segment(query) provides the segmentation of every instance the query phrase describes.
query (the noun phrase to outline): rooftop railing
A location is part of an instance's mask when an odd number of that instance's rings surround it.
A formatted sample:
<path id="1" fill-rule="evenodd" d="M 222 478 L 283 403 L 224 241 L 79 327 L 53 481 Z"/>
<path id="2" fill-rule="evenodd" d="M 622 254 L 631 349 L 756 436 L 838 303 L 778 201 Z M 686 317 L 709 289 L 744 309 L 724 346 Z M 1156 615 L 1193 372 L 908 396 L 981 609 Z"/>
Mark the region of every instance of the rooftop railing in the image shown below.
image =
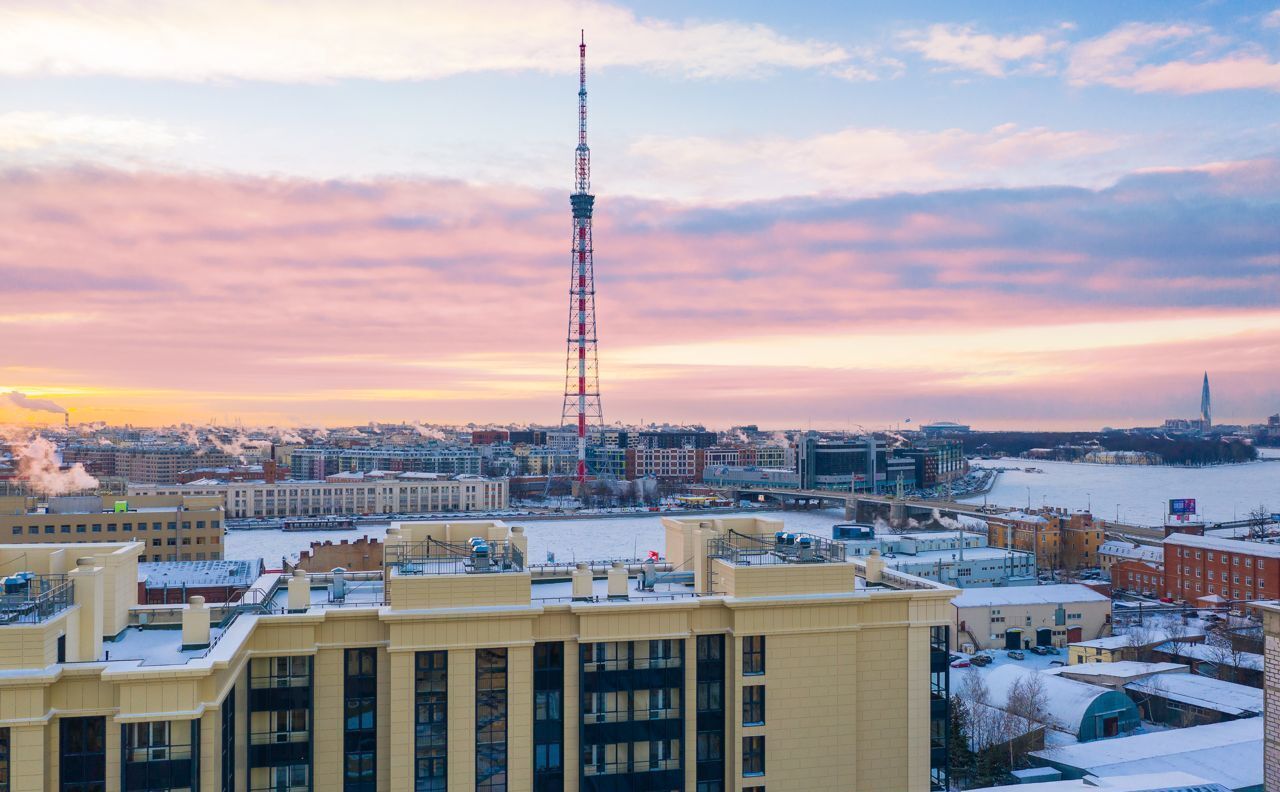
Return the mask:
<path id="1" fill-rule="evenodd" d="M 429 537 L 421 542 L 410 544 L 388 544 L 384 551 L 384 567 L 406 575 L 489 573 L 512 571 L 524 571 L 524 557 L 519 547 L 509 540 L 487 540 L 477 537 L 462 543 L 444 542 Z"/>
<path id="2" fill-rule="evenodd" d="M 74 602 L 74 583 L 65 575 L 24 575 L 7 578 L 0 589 L 0 625 L 38 624 L 69 608 Z"/>
<path id="3" fill-rule="evenodd" d="M 808 533 L 780 532 L 769 535 L 746 534 L 732 530 L 709 541 L 708 546 L 708 557 L 725 559 L 736 565 L 768 565 L 802 563 L 841 562 L 846 561 L 846 548 L 843 543 Z"/>

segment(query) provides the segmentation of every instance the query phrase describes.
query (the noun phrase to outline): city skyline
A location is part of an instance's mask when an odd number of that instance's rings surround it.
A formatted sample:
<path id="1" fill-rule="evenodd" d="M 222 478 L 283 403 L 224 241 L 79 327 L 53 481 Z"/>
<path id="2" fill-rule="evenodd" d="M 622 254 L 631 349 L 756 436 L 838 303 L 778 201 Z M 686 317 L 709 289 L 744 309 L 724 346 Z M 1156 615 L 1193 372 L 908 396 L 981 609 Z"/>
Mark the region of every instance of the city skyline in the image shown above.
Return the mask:
<path id="1" fill-rule="evenodd" d="M 689 17 L 677 5 L 549 4 L 531 21 L 489 6 L 445 11 L 392 3 L 234 4 L 209 15 L 197 4 L 113 3 L 114 15 L 25 3 L 1 8 L 0 273 L 8 299 L 0 323 L 0 390 L 55 400 L 81 419 L 150 425 L 238 418 L 246 424 L 319 425 L 419 419 L 443 423 L 554 422 L 563 381 L 565 232 L 579 27 L 590 39 L 602 398 L 606 420 L 833 428 L 953 419 L 991 429 L 1147 425 L 1196 414 L 1199 371 L 1213 375 L 1215 423 L 1257 422 L 1280 408 L 1273 361 L 1280 359 L 1280 102 L 1280 6 L 1262 3 L 1061 10 L 909 4 L 889 15 L 812 4 L 798 14 L 712 2 Z M 328 53 L 324 31 L 340 16 L 345 46 Z M 0 404 L 0 422 L 37 417 Z"/>

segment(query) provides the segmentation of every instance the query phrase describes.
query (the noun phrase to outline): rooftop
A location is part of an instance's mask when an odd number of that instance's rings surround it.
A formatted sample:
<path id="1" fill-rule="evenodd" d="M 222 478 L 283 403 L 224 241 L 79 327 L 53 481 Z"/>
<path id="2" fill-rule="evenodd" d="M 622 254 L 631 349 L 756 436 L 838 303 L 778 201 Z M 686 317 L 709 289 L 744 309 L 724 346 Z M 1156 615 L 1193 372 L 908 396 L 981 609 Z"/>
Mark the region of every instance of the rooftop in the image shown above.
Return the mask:
<path id="1" fill-rule="evenodd" d="M 995 607 L 1007 605 L 1050 605 L 1089 602 L 1110 602 L 1109 598 L 1083 585 L 1077 584 L 1050 584 L 1052 585 L 965 589 L 952 601 L 956 608 L 975 607 Z"/>
<path id="2" fill-rule="evenodd" d="M 1268 541 L 1250 541 L 1212 536 L 1200 536 L 1192 534 L 1174 533 L 1165 539 L 1165 543 L 1171 545 L 1226 551 L 1270 558 L 1280 558 L 1280 543 Z"/>
<path id="3" fill-rule="evenodd" d="M 1171 641 L 1157 646 L 1156 650 L 1173 656 L 1211 662 L 1217 665 L 1228 665 L 1251 670 L 1262 671 L 1264 667 L 1263 655 L 1245 652 L 1235 652 L 1227 648 L 1201 643 L 1175 642 Z"/>
<path id="4" fill-rule="evenodd" d="M 1131 682 L 1125 686 L 1126 690 L 1164 698 L 1231 715 L 1261 714 L 1263 710 L 1263 690 L 1256 688 L 1195 674 L 1162 674 L 1157 676 Z"/>
<path id="5" fill-rule="evenodd" d="M 1263 781 L 1263 718 L 1247 718 L 1228 722 L 1090 742 L 1037 751 L 1030 754 L 1040 760 L 1105 776 L 1176 771 L 1185 772 L 1223 785 L 1230 789 L 1261 788 Z"/>
<path id="6" fill-rule="evenodd" d="M 1122 661 L 1098 663 L 1084 663 L 1047 669 L 1044 673 L 1057 674 L 1065 674 L 1073 676 L 1088 676 L 1130 678 L 1160 674 L 1180 673 L 1188 671 L 1188 667 L 1184 664 L 1156 662 Z"/>
<path id="7" fill-rule="evenodd" d="M 148 588 L 214 586 L 250 586 L 261 573 L 263 566 L 261 559 L 248 560 L 217 560 L 195 561 L 144 562 L 138 563 L 138 580 Z"/>

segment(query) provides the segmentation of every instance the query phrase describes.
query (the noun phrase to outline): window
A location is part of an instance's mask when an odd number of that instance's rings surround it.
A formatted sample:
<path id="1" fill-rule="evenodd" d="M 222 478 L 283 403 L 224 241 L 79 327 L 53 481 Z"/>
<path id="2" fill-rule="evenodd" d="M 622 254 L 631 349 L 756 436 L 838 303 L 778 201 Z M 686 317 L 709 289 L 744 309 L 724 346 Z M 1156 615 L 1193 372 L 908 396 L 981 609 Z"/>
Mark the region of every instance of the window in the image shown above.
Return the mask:
<path id="1" fill-rule="evenodd" d="M 432 651 L 416 653 L 415 688 L 415 792 L 433 792 L 446 789 L 447 775 L 447 651 Z"/>
<path id="2" fill-rule="evenodd" d="M 221 772 L 221 792 L 235 792 L 235 755 L 236 751 L 235 740 L 236 728 L 235 730 L 236 712 L 235 707 L 236 691 L 234 685 L 226 696 L 222 705 L 221 720 L 221 753 L 222 757 Z"/>
<path id="3" fill-rule="evenodd" d="M 760 736 L 743 737 L 742 764 L 744 776 L 750 776 L 765 775 L 765 737 Z"/>
<path id="4" fill-rule="evenodd" d="M 344 792 L 374 792 L 376 788 L 377 712 L 377 650 L 372 647 L 345 650 L 344 705 L 344 769 L 343 786 Z"/>
<path id="5" fill-rule="evenodd" d="M 10 732 L 8 728 L 0 728 L 0 792 L 8 792 L 10 788 Z"/>
<path id="6" fill-rule="evenodd" d="M 721 760 L 723 756 L 723 736 L 721 732 L 715 731 L 697 733 L 696 742 L 696 761 L 701 762 Z"/>
<path id="7" fill-rule="evenodd" d="M 502 648 L 476 650 L 476 790 L 489 790 L 493 792 L 505 792 L 507 788 L 507 650 Z"/>
<path id="8" fill-rule="evenodd" d="M 743 640 L 743 675 L 760 675 L 765 673 L 765 636 L 745 636 Z"/>
<path id="9" fill-rule="evenodd" d="M 698 712 L 715 712 L 723 709 L 723 682 L 719 680 L 697 682 L 696 703 Z"/>
<path id="10" fill-rule="evenodd" d="M 765 724 L 765 685 L 760 685 L 743 686 L 743 726 Z"/>
<path id="11" fill-rule="evenodd" d="M 60 718 L 60 792 L 98 792 L 105 788 L 105 717 Z"/>
<path id="12" fill-rule="evenodd" d="M 722 647 L 723 643 L 722 636 L 716 635 L 697 636 L 697 659 L 699 662 L 718 661 L 722 659 Z"/>

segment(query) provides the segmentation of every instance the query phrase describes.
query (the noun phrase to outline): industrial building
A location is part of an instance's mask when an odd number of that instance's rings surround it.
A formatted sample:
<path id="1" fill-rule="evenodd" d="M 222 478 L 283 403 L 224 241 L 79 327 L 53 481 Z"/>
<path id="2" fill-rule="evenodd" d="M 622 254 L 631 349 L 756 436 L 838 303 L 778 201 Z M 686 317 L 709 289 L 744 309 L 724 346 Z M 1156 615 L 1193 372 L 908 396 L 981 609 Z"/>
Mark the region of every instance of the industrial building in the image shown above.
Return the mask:
<path id="1" fill-rule="evenodd" d="M 311 515 L 400 514 L 457 512 L 490 512 L 509 508 L 508 480 L 474 476 L 407 472 L 373 471 L 330 475 L 325 481 L 194 481 L 187 484 L 157 487 L 130 487 L 130 493 L 153 495 L 203 495 L 224 497 L 228 519 L 306 516 Z"/>
<path id="2" fill-rule="evenodd" d="M 1215 596 L 1225 600 L 1271 600 L 1280 598 L 1280 544 L 1173 532 L 1164 541 L 1164 560 L 1165 596 L 1194 603 Z"/>
<path id="3" fill-rule="evenodd" d="M 873 548 L 881 554 L 889 568 L 961 588 L 1001 586 L 1037 585 L 1034 555 L 1020 551 L 988 547 L 986 534 L 963 531 L 929 531 L 880 534 L 870 525 L 844 524 L 833 526 L 833 537 L 844 542 L 850 554 L 857 556 L 867 556 Z"/>
<path id="4" fill-rule="evenodd" d="M 965 589 L 954 599 L 955 621 L 954 639 L 956 648 L 966 651 L 973 649 L 1017 649 L 1049 645 L 1059 647 L 1100 636 L 1111 620 L 1111 599 L 1079 584 L 1055 584 L 1055 585 Z"/>
<path id="5" fill-rule="evenodd" d="M 665 520 L 668 556 L 682 572 L 658 573 L 655 566 L 529 567 L 523 530 L 494 522 L 398 523 L 388 533 L 383 572 L 265 575 L 253 584 L 258 595 L 233 607 L 213 606 L 196 597 L 186 607 L 159 609 L 136 604 L 140 543 L 0 546 L 0 565 L 25 572 L 7 580 L 0 606 L 0 741 L 9 751 L 0 784 L 10 792 L 101 789 L 306 790 L 735 790 L 923 790 L 945 786 L 949 601 L 955 590 L 883 568 L 878 558 L 851 559 L 831 540 L 787 533 L 779 520 Z"/>
<path id="6" fill-rule="evenodd" d="M 0 498 L 0 540 L 6 544 L 85 543 L 136 541 L 143 545 L 143 561 L 216 560 L 222 558 L 225 514 L 221 498 L 214 496 L 165 495 L 118 497 L 82 496 L 53 497 L 46 499 L 17 496 Z"/>

